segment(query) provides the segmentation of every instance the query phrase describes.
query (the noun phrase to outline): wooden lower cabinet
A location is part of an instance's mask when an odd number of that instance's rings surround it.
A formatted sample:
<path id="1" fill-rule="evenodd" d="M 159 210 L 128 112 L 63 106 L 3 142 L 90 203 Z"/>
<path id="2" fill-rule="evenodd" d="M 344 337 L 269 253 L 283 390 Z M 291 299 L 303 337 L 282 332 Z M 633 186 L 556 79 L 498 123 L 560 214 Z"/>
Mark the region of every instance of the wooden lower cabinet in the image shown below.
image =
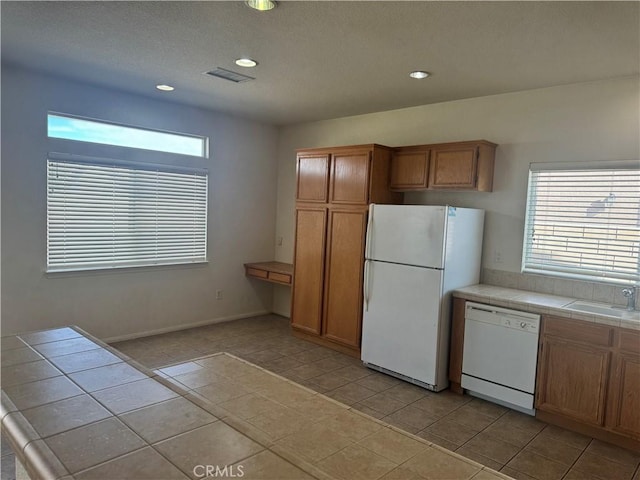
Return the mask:
<path id="1" fill-rule="evenodd" d="M 605 405 L 610 359 L 611 353 L 607 349 L 595 347 L 589 345 L 571 342 L 548 337 L 543 340 L 540 354 L 538 372 L 537 409 L 564 415 L 585 423 L 600 426 L 604 424 Z"/>
<path id="2" fill-rule="evenodd" d="M 535 406 L 538 418 L 640 452 L 640 332 L 623 328 L 552 316 L 544 316 L 539 355 Z"/>
<path id="3" fill-rule="evenodd" d="M 619 352 L 614 355 L 611 371 L 611 375 L 606 422 L 606 426 L 616 432 L 640 440 L 640 332 L 621 331 L 618 338 Z"/>
<path id="4" fill-rule="evenodd" d="M 343 209 L 307 207 L 296 209 L 296 244 L 294 256 L 294 283 L 292 301 L 292 327 L 307 334 L 316 335 L 356 351 L 360 348 L 362 313 L 362 282 L 367 215 L 367 207 Z"/>
<path id="5" fill-rule="evenodd" d="M 319 335 L 322 327 L 322 312 L 325 262 L 325 247 L 327 216 L 328 209 L 324 207 L 303 207 L 296 209 L 295 218 L 296 236 L 294 258 L 294 282 L 292 296 L 292 325 L 296 328 L 306 332 Z"/>
<path id="6" fill-rule="evenodd" d="M 363 258 L 367 220 L 367 209 L 360 210 L 330 210 L 329 217 L 325 281 L 325 297 L 323 323 L 323 335 L 329 339 L 358 349 L 360 345 L 362 314 L 362 283 L 364 256 Z"/>
<path id="7" fill-rule="evenodd" d="M 464 393 L 461 386 L 462 368 L 464 342 L 465 316 L 466 301 L 461 298 L 453 298 L 451 332 L 449 367 L 449 373 L 450 389 L 457 393 Z"/>
<path id="8" fill-rule="evenodd" d="M 536 418 L 590 436 L 640 452 L 640 331 L 549 315 L 545 315 L 542 319 L 535 392 Z M 461 383 L 465 318 L 465 299 L 453 297 L 449 378 L 452 391 L 462 393 Z"/>

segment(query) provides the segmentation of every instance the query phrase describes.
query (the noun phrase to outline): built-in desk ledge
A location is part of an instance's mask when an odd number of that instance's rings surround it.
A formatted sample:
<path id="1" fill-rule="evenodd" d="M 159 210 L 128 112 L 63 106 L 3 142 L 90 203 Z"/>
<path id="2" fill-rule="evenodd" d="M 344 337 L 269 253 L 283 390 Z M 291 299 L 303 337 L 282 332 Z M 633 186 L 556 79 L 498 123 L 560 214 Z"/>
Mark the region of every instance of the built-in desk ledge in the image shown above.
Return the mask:
<path id="1" fill-rule="evenodd" d="M 272 261 L 268 262 L 248 263 L 244 264 L 246 276 L 273 283 L 290 286 L 292 284 L 293 276 L 293 265 L 287 263 Z"/>
<path id="2" fill-rule="evenodd" d="M 457 289 L 453 292 L 453 296 L 467 300 L 515 309 L 523 311 L 541 314 L 554 315 L 581 320 L 594 323 L 617 326 L 636 330 L 640 330 L 640 312 L 628 312 L 623 309 L 611 309 L 612 314 L 589 312 L 576 309 L 574 302 L 588 303 L 595 306 L 600 303 L 589 300 L 583 300 L 575 298 L 508 288 L 484 284 L 479 284 Z M 601 303 L 603 310 L 609 309 L 609 304 Z"/>

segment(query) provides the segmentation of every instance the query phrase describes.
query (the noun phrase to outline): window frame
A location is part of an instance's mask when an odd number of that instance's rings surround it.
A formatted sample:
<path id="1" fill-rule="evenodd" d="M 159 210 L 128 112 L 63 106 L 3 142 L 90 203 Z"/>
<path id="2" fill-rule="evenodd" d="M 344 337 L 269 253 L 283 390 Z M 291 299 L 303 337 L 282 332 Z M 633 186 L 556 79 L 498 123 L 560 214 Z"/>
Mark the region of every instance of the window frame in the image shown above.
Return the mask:
<path id="1" fill-rule="evenodd" d="M 584 273 L 580 273 L 579 266 L 574 269 L 568 268 L 564 270 L 559 269 L 537 268 L 531 266 L 532 262 L 528 255 L 531 234 L 530 229 L 534 226 L 532 217 L 535 205 L 532 176 L 535 171 L 564 171 L 562 172 L 597 170 L 632 170 L 640 173 L 640 161 L 631 160 L 630 161 L 576 162 L 531 163 L 529 167 L 527 191 L 521 266 L 521 273 L 536 274 L 582 281 L 603 282 L 625 285 L 633 284 L 637 285 L 640 281 L 640 261 L 638 261 L 638 267 L 634 275 L 630 275 L 632 278 L 618 274 L 611 276 L 602 273 L 606 268 L 601 268 L 597 271 L 584 269 Z"/>

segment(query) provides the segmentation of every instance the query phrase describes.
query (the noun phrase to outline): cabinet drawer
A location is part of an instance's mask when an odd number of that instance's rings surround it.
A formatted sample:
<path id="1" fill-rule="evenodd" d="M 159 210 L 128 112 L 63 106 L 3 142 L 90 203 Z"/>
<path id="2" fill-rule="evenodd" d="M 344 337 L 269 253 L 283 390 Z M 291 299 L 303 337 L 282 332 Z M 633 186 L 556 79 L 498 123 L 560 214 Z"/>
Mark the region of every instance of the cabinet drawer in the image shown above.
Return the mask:
<path id="1" fill-rule="evenodd" d="M 259 278 L 265 278 L 265 280 L 268 276 L 268 272 L 267 271 L 251 268 L 247 268 L 246 271 L 246 275 L 247 275 Z"/>
<path id="2" fill-rule="evenodd" d="M 577 342 L 583 342 L 599 346 L 611 346 L 613 343 L 613 328 L 603 325 L 598 325 L 583 321 L 550 316 L 544 316 L 544 335 L 550 335 Z"/>
<path id="3" fill-rule="evenodd" d="M 618 346 L 620 350 L 640 355 L 640 331 L 636 331 L 623 329 L 617 329 L 618 333 Z"/>
<path id="4" fill-rule="evenodd" d="M 268 276 L 269 280 L 276 282 L 284 283 L 289 284 L 291 283 L 291 276 L 289 275 L 279 273 L 275 272 L 269 272 Z"/>

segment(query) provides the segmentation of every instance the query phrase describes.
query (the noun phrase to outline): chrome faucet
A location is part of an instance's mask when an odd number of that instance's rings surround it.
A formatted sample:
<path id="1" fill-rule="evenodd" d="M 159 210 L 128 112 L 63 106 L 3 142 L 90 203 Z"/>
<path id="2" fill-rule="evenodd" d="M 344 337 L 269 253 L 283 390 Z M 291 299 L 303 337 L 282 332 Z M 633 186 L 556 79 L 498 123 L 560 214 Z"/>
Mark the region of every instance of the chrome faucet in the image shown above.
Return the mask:
<path id="1" fill-rule="evenodd" d="M 630 311 L 634 311 L 635 309 L 636 293 L 636 288 L 637 287 L 633 286 L 631 287 L 627 287 L 623 289 L 622 290 L 622 295 L 627 298 L 627 310 Z"/>

